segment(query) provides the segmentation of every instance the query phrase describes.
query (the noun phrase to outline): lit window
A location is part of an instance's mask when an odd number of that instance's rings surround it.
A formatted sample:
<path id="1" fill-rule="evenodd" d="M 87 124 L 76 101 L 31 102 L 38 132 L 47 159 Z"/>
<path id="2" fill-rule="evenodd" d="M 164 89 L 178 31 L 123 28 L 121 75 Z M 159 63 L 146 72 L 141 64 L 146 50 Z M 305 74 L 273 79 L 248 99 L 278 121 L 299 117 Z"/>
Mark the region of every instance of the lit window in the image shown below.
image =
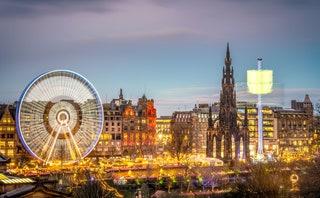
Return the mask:
<path id="1" fill-rule="evenodd" d="M 14 141 L 8 141 L 7 144 L 7 146 L 13 148 L 14 146 Z"/>
<path id="2" fill-rule="evenodd" d="M 14 150 L 12 149 L 8 149 L 7 152 L 7 156 L 11 156 L 10 157 L 14 156 Z"/>

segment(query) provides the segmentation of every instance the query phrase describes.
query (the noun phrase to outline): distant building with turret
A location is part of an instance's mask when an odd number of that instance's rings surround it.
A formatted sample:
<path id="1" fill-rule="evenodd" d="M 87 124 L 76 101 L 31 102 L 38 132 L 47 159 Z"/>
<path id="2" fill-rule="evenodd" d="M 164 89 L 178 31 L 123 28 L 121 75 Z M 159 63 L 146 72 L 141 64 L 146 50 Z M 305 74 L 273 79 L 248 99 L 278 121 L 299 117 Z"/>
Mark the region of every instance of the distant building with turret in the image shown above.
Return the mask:
<path id="1" fill-rule="evenodd" d="M 314 135 L 313 118 L 313 106 L 311 100 L 307 94 L 303 102 L 298 102 L 294 100 L 291 101 L 291 109 L 278 109 L 274 111 L 274 116 L 277 120 L 277 127 L 279 146 L 279 155 L 290 154 L 297 155 L 310 154 L 313 152 L 312 149 Z"/>

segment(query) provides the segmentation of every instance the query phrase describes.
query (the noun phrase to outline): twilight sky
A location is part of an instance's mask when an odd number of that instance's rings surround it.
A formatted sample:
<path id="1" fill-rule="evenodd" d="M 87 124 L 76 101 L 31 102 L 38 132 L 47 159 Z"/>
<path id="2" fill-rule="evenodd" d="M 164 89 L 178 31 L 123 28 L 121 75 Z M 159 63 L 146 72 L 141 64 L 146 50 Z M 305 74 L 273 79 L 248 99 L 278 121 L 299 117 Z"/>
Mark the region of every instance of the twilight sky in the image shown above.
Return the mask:
<path id="1" fill-rule="evenodd" d="M 218 102 L 220 97 L 221 81 L 227 42 L 229 42 L 231 55 L 237 86 L 237 100 L 256 100 L 253 96 L 245 93 L 246 70 L 257 68 L 257 57 L 263 57 L 263 67 L 274 71 L 274 93 L 265 96 L 266 100 L 288 107 L 291 99 L 302 101 L 307 93 L 314 104 L 320 101 L 320 67 L 319 63 L 320 53 L 320 0 L 266 0 L 262 1 L 250 0 L 96 0 L 89 1 L 81 0 L 57 0 L 53 1 L 33 0 L 0 0 L 0 103 L 11 103 L 18 100 L 22 92 L 29 82 L 42 73 L 58 69 L 72 70 L 86 77 L 96 88 L 103 102 L 118 98 L 120 88 L 122 88 L 125 99 L 132 99 L 134 103 L 145 93 L 148 99 L 154 98 L 158 116 L 169 115 L 176 110 L 190 110 L 198 103 L 210 103 Z"/>

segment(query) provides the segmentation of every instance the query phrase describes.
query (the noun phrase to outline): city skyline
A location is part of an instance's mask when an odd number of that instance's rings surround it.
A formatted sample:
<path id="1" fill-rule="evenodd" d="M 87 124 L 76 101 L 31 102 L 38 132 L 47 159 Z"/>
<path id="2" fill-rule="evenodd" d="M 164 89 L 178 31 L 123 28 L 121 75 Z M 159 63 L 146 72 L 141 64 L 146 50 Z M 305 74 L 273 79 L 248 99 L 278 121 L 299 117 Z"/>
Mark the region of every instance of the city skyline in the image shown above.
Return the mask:
<path id="1" fill-rule="evenodd" d="M 25 87 L 37 76 L 48 71 L 60 69 L 72 70 L 86 77 L 95 87 L 104 103 L 118 97 L 120 88 L 122 88 L 125 99 L 132 99 L 134 103 L 145 93 L 147 98 L 154 99 L 158 116 L 169 115 L 174 111 L 183 110 L 190 110 L 198 103 L 209 103 L 218 102 L 220 98 L 222 72 L 227 44 L 229 42 L 235 81 L 241 87 L 237 92 L 238 100 L 254 98 L 245 94 L 246 70 L 257 68 L 257 57 L 263 57 L 263 68 L 272 69 L 274 74 L 274 90 L 280 98 L 277 102 L 287 107 L 291 99 L 302 101 L 307 93 L 314 104 L 320 101 L 320 91 L 318 58 L 320 53 L 320 25 L 318 20 L 320 4 L 317 0 L 302 1 L 243 1 L 223 0 L 206 1 L 179 0 L 173 1 L 137 1 L 133 0 L 113 1 L 42 1 L 30 0 L 22 2 L 14 0 L 5 0 L 0 2 L 0 64 L 1 72 L 0 103 L 11 103 L 18 100 Z"/>

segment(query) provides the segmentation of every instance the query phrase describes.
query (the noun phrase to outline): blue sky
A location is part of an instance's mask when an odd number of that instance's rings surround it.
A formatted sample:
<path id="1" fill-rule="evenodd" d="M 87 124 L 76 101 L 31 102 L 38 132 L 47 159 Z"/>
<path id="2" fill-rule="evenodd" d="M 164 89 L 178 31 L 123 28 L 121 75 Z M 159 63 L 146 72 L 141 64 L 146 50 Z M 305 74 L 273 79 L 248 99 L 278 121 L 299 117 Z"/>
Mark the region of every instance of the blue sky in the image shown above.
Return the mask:
<path id="1" fill-rule="evenodd" d="M 29 0 L 1 0 L 0 5 L 0 103 L 9 103 L 18 100 L 23 90 L 32 79 L 45 72 L 58 69 L 72 70 L 86 77 L 96 87 L 103 103 L 119 96 L 119 88 L 123 89 L 124 97 L 135 101 L 145 93 L 147 97 L 155 100 L 158 115 L 171 115 L 172 111 L 192 109 L 196 103 L 209 103 L 218 102 L 221 88 L 221 80 L 227 42 L 229 42 L 236 83 L 246 84 L 246 70 L 257 68 L 257 57 L 263 57 L 263 67 L 274 71 L 275 92 L 267 97 L 287 107 L 291 99 L 302 101 L 307 93 L 314 104 L 320 101 L 319 59 L 320 55 L 320 0 L 268 0 L 263 1 L 247 0 L 97 0 L 90 1 L 80 0 L 59 0 L 51 1 Z M 238 89 L 239 100 L 255 98 L 245 93 L 245 89 Z"/>

